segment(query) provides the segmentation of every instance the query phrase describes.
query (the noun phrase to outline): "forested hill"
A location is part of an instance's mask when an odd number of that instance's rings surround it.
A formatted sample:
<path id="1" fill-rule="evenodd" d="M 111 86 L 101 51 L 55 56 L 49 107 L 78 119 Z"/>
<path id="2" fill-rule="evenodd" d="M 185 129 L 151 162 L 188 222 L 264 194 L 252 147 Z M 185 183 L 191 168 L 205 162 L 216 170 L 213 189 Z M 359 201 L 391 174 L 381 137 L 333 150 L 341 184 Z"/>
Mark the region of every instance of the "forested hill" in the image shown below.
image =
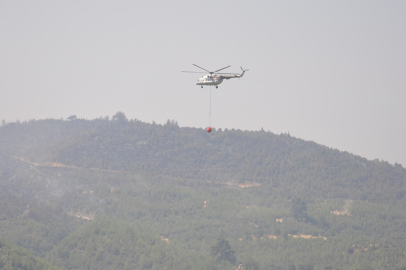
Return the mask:
<path id="1" fill-rule="evenodd" d="M 32 255 L 31 253 L 4 240 L 5 239 L 0 239 L 0 269 L 9 270 L 35 270 L 39 269 L 56 270 L 63 270 L 63 268 L 55 267 L 49 263 L 42 259 Z"/>
<path id="2" fill-rule="evenodd" d="M 284 134 L 278 135 L 264 131 L 216 130 L 209 134 L 203 129 L 179 127 L 174 120 L 163 125 L 143 123 L 137 120 L 129 120 L 120 112 L 110 118 L 87 120 L 71 117 L 67 120 L 46 119 L 2 124 L 0 128 L 0 238 L 10 244 L 0 245 L 0 264 L 10 267 L 34 260 L 27 269 L 46 269 L 48 262 L 64 269 L 112 269 L 235 270 L 241 262 L 245 270 L 337 270 L 406 269 L 406 215 L 404 208 L 406 201 L 406 170 L 400 165 L 377 160 L 369 161 L 364 158 Z M 13 254 L 14 244 L 32 253 Z"/>
<path id="3" fill-rule="evenodd" d="M 238 184 L 255 183 L 269 186 L 269 190 L 277 191 L 281 196 L 312 196 L 330 198 L 360 199 L 374 201 L 400 199 L 405 196 L 406 170 L 399 164 L 392 165 L 386 162 L 377 160 L 370 161 L 358 156 L 292 137 L 288 134 L 277 135 L 266 131 L 214 130 L 210 135 L 202 129 L 192 128 L 180 128 L 175 121 L 169 121 L 163 125 L 143 123 L 137 120 L 128 120 L 123 113 L 117 113 L 112 119 L 102 118 L 91 120 L 76 119 L 66 120 L 44 120 L 4 124 L 0 129 L 0 148 L 2 153 L 27 159 L 34 162 L 53 162 L 85 168 L 98 168 L 107 170 L 152 172 L 167 177 L 176 177 L 221 184 L 230 183 Z"/>

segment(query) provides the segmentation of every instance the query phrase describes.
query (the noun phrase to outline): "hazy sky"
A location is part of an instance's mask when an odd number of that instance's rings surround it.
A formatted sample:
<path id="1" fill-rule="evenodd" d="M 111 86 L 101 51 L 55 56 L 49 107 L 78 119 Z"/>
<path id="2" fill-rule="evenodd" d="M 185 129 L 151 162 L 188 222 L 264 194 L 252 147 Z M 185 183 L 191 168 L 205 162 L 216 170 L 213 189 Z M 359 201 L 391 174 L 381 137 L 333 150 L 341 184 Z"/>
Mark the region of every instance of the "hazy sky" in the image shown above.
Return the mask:
<path id="1" fill-rule="evenodd" d="M 209 87 L 201 88 L 195 84 L 200 74 L 180 73 L 181 70 L 199 70 L 191 64 L 197 64 L 211 71 L 230 65 L 229 72 L 240 72 L 239 66 L 250 69 L 242 79 L 225 81 L 216 89 L 212 88 L 212 123 L 214 127 L 256 130 L 263 128 L 277 134 L 288 132 L 293 136 L 373 159 L 377 158 L 406 165 L 406 1 L 158 1 L 0 1 L 0 118 L 9 121 L 50 118 L 65 118 L 71 115 L 91 119 L 122 111 L 130 118 L 136 118 L 142 121 L 164 123 L 168 119 L 174 119 L 182 126 L 205 127 L 208 123 Z"/>

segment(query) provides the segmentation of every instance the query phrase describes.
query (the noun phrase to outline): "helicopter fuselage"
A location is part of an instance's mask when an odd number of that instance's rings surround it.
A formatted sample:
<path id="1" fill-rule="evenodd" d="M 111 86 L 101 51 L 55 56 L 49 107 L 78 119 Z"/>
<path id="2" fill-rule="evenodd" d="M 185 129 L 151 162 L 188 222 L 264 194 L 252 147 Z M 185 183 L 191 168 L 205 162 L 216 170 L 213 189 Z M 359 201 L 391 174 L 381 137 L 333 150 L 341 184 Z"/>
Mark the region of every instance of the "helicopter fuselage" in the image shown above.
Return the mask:
<path id="1" fill-rule="evenodd" d="M 196 84 L 197 85 L 218 85 L 222 83 L 223 82 L 223 78 L 220 76 L 212 75 L 208 75 L 201 78 L 200 77 Z"/>
<path id="2" fill-rule="evenodd" d="M 243 70 L 242 74 L 226 75 L 219 75 L 215 74 L 209 75 L 204 76 L 197 81 L 196 85 L 218 85 L 222 83 L 224 79 L 228 80 L 232 78 L 241 78 L 244 74 L 245 71 Z"/>

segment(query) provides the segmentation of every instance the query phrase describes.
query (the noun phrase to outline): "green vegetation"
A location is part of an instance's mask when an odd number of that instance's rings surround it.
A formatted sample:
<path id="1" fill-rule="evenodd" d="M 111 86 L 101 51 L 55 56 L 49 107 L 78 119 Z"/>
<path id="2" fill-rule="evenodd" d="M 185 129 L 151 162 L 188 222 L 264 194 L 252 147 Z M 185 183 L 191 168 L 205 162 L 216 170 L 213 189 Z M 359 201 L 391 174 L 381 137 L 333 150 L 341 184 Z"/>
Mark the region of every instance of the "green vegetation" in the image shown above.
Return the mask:
<path id="1" fill-rule="evenodd" d="M 216 244 L 211 247 L 211 254 L 216 260 L 217 261 L 228 261 L 233 264 L 237 263 L 236 262 L 236 258 L 234 257 L 235 251 L 232 250 L 230 245 L 228 241 L 223 237 L 220 237 L 217 242 Z"/>
<path id="2" fill-rule="evenodd" d="M 78 269 L 82 268 L 87 269 L 132 269 L 137 268 L 142 269 L 153 268 L 164 268 L 164 262 L 168 261 L 166 252 L 168 243 L 162 240 L 157 236 L 143 229 L 135 227 L 132 223 L 118 222 L 108 220 L 100 220 L 86 224 L 60 242 L 58 246 L 47 256 L 51 262 L 64 266 L 68 269 Z"/>
<path id="3" fill-rule="evenodd" d="M 293 198 L 291 201 L 291 210 L 293 218 L 294 218 L 298 221 L 305 221 L 307 216 L 306 211 L 307 211 L 307 207 L 306 202 L 302 200 L 299 198 Z"/>
<path id="4" fill-rule="evenodd" d="M 406 266 L 406 215 L 404 211 L 406 188 L 406 170 L 400 165 L 376 160 L 372 161 L 284 134 L 278 135 L 263 131 L 217 130 L 208 135 L 203 129 L 180 128 L 175 121 L 168 121 L 165 125 L 149 124 L 127 119 L 123 113 L 117 113 L 112 119 L 102 118 L 89 121 L 72 117 L 68 120 L 45 120 L 3 124 L 0 128 L 0 236 L 42 257 L 54 265 L 69 269 L 236 269 L 241 264 L 246 269 L 289 269 L 293 270 L 354 269 L 399 269 Z"/>
<path id="5" fill-rule="evenodd" d="M 50 264 L 44 260 L 33 255 L 29 252 L 20 247 L 13 245 L 4 239 L 0 239 L 0 269 L 5 270 L 40 270 L 44 269 L 49 270 L 58 270 L 58 269 L 62 270 L 63 268 L 54 267 Z"/>

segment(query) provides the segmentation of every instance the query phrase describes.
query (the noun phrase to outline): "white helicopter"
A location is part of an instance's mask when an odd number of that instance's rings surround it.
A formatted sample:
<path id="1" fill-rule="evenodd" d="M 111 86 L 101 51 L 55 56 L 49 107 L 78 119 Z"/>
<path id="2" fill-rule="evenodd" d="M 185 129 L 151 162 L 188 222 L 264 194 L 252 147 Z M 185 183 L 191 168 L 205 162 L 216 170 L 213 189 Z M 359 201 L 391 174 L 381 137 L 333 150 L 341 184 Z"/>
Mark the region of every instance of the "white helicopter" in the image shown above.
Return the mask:
<path id="1" fill-rule="evenodd" d="M 240 67 L 242 71 L 242 73 L 241 74 L 235 73 L 218 73 L 218 71 L 220 71 L 229 67 L 230 67 L 230 65 L 228 66 L 215 71 L 209 71 L 201 67 L 194 64 L 193 65 L 199 68 L 204 70 L 210 74 L 207 75 L 202 77 L 197 81 L 196 85 L 201 85 L 201 89 L 205 85 L 209 85 L 207 86 L 215 85 L 218 89 L 218 85 L 222 83 L 224 79 L 228 80 L 232 78 L 241 78 L 248 69 L 246 70 L 242 69 L 242 67 Z M 206 73 L 204 72 L 186 71 L 182 71 L 182 72 L 191 73 Z"/>

